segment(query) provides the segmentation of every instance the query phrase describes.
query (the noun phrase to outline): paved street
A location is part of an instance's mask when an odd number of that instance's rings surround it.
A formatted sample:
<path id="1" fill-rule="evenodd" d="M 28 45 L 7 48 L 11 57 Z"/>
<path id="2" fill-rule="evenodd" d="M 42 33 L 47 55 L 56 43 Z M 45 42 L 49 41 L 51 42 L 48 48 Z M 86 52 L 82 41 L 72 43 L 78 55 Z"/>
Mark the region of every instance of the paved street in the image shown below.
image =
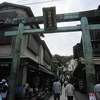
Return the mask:
<path id="1" fill-rule="evenodd" d="M 65 97 L 65 90 L 63 86 L 62 90 L 62 94 L 60 100 L 67 100 L 67 97 Z M 47 100 L 54 100 L 53 95 Z M 77 100 L 75 98 L 75 96 L 73 100 Z"/>

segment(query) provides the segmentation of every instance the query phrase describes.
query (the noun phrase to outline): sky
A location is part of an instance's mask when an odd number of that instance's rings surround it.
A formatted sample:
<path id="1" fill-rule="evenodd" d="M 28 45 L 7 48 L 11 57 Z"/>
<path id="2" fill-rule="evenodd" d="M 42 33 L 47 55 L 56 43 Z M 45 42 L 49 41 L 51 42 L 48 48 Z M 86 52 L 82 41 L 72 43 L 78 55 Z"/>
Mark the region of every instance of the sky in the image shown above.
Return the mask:
<path id="1" fill-rule="evenodd" d="M 100 0 L 11 0 L 9 1 L 10 3 L 14 3 L 27 6 L 30 7 L 35 17 L 38 16 L 43 16 L 43 12 L 42 9 L 47 7 L 56 7 L 56 14 L 63 14 L 68 13 L 79 12 L 91 10 L 97 9 L 100 4 Z M 83 33 L 79 32 L 65 32 L 61 33 L 52 33 L 52 34 L 50 33 L 44 34 L 45 36 L 46 37 L 42 38 L 46 43 L 52 55 L 57 54 L 63 56 L 68 56 L 73 55 L 73 46 L 74 46 L 78 43 L 80 43 L 81 39 L 81 34 Z M 75 26 L 81 23 L 79 22 L 66 22 L 62 23 L 57 23 L 57 27 L 70 26 Z M 0 0 L 0 3 L 4 2 L 8 2 L 8 1 L 8 0 Z M 44 26 L 42 25 L 40 25 L 40 28 L 44 28 Z"/>

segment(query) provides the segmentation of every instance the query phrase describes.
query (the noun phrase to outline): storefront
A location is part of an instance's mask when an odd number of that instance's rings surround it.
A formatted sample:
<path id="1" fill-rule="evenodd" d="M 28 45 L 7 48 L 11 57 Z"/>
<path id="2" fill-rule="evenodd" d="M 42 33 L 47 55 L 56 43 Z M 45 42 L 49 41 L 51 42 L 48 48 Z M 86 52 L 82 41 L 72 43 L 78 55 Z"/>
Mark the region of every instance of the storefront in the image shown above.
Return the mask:
<path id="1" fill-rule="evenodd" d="M 86 78 L 85 74 L 86 76 L 85 71 L 85 65 L 83 64 L 79 64 L 73 73 L 73 82 L 76 90 L 77 90 L 81 92 L 86 92 L 87 91 L 86 84 Z"/>
<path id="2" fill-rule="evenodd" d="M 10 73 L 11 65 L 11 59 L 0 59 L 0 82 L 2 79 L 6 79 L 8 82 Z"/>

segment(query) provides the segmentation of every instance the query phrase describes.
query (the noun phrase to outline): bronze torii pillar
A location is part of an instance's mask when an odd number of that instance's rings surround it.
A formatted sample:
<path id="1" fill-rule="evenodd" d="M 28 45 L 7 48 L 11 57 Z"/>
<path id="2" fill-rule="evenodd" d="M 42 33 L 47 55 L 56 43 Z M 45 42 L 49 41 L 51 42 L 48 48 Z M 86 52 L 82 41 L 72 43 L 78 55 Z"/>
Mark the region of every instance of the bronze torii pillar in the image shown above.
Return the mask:
<path id="1" fill-rule="evenodd" d="M 93 88 L 95 84 L 95 71 L 93 59 L 93 52 L 91 43 L 90 34 L 90 30 L 89 32 L 90 29 L 88 23 L 88 21 L 86 17 L 83 17 L 81 20 L 82 34 L 82 38 L 83 48 L 85 63 L 86 73 L 86 77 L 87 89 L 87 93 L 93 92 Z"/>

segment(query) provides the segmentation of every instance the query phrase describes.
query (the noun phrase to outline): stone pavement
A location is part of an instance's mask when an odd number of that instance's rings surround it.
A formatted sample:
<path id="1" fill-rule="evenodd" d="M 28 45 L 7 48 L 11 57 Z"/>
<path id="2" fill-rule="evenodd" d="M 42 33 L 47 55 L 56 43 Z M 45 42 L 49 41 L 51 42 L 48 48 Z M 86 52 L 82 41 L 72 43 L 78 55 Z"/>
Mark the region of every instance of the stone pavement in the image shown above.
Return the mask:
<path id="1" fill-rule="evenodd" d="M 65 97 L 65 90 L 63 86 L 62 90 L 62 94 L 60 98 L 60 100 L 67 100 L 67 97 Z M 54 98 L 52 94 L 50 97 L 45 99 L 46 100 L 54 100 Z M 78 99 L 75 99 L 75 95 L 73 100 L 76 100 Z"/>
<path id="2" fill-rule="evenodd" d="M 81 93 L 77 91 L 75 91 L 75 95 L 73 100 L 89 100 L 87 95 L 83 93 Z M 65 97 L 65 90 L 63 86 L 62 90 L 62 94 L 60 98 L 60 100 L 67 100 L 67 97 Z M 54 99 L 53 95 L 50 96 L 44 99 L 45 100 L 54 100 Z"/>
<path id="3" fill-rule="evenodd" d="M 89 100 L 88 96 L 86 94 L 78 92 L 79 91 L 75 91 L 76 100 Z"/>

